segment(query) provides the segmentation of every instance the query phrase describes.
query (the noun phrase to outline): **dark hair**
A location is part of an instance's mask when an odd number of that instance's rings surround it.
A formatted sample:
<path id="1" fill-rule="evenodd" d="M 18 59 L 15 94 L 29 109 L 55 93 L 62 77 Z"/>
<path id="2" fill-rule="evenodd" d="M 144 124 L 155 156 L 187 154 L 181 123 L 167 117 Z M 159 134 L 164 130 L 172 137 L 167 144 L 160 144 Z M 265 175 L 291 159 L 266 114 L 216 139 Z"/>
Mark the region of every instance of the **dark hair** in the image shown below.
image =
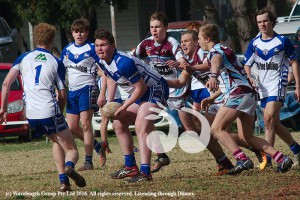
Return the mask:
<path id="1" fill-rule="evenodd" d="M 184 36 L 182 35 L 190 34 L 192 37 L 193 41 L 197 41 L 198 39 L 198 32 L 194 30 L 189 29 L 187 30 L 181 33 L 183 34 L 180 35 Z"/>
<path id="2" fill-rule="evenodd" d="M 200 30 L 205 38 L 210 38 L 212 42 L 218 43 L 220 42 L 219 33 L 219 29 L 217 25 L 215 24 L 207 24 L 203 26 L 201 26 Z"/>
<path id="3" fill-rule="evenodd" d="M 258 15 L 262 15 L 266 13 L 268 13 L 269 18 L 272 23 L 273 21 L 272 27 L 274 28 L 276 24 L 277 17 L 269 8 L 265 7 L 263 8 L 256 13 L 255 17 L 256 23 L 257 21 L 257 17 Z"/>
<path id="4" fill-rule="evenodd" d="M 168 25 L 168 18 L 166 14 L 162 12 L 154 12 L 150 17 L 149 21 L 150 19 L 150 21 L 155 20 L 157 20 L 163 22 L 164 26 L 167 27 Z"/>
<path id="5" fill-rule="evenodd" d="M 95 32 L 94 37 L 95 39 L 99 39 L 101 40 L 105 39 L 108 40 L 109 44 L 114 44 L 115 42 L 114 37 L 111 32 L 107 31 L 109 30 L 101 29 L 97 29 Z"/>
<path id="6" fill-rule="evenodd" d="M 89 20 L 83 19 L 76 19 L 72 24 L 71 28 L 71 32 L 74 31 L 84 31 L 88 32 L 90 27 L 90 25 L 88 21 Z"/>

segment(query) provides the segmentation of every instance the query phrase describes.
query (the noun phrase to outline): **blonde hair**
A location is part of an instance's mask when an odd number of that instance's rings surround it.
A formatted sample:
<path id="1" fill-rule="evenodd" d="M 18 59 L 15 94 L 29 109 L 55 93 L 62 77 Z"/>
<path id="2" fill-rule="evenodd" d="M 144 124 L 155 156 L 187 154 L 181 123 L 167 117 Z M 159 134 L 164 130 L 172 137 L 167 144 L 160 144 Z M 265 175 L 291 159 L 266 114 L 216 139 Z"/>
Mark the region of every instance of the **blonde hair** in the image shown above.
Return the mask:
<path id="1" fill-rule="evenodd" d="M 219 34 L 219 30 L 217 25 L 213 24 L 207 24 L 203 26 L 201 26 L 200 31 L 201 33 L 202 31 L 203 37 L 208 38 L 210 38 L 210 40 L 216 43 L 219 43 L 220 41 Z"/>
<path id="2" fill-rule="evenodd" d="M 33 33 L 34 43 L 37 45 L 48 45 L 52 43 L 55 35 L 55 31 L 56 31 L 55 27 L 49 24 L 45 23 L 40 23 L 34 27 Z"/>

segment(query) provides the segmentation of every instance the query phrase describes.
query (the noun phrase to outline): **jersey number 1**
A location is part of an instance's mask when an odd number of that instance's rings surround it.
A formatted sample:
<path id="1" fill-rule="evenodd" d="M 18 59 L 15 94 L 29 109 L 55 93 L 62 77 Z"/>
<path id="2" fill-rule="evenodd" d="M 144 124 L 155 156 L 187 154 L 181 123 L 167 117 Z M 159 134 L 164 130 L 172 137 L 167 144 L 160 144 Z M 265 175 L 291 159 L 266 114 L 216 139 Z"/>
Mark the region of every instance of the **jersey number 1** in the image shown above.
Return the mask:
<path id="1" fill-rule="evenodd" d="M 42 65 L 37 66 L 35 68 L 36 72 L 35 79 L 35 85 L 39 85 L 39 79 Z"/>

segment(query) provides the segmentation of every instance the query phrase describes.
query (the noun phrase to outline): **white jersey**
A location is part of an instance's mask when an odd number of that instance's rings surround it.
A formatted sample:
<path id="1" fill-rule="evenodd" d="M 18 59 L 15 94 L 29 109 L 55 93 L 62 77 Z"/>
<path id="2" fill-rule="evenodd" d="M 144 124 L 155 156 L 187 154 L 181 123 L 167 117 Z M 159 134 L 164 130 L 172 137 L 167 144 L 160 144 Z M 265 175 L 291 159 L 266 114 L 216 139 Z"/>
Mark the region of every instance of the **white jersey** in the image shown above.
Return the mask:
<path id="1" fill-rule="evenodd" d="M 135 57 L 125 53 L 126 52 L 121 52 L 116 50 L 112 62 L 108 65 L 104 60 L 100 60 L 100 66 L 105 73 L 111 78 L 128 94 L 132 94 L 134 90 L 133 84 L 134 84 L 142 78 L 148 87 L 154 87 L 157 85 L 161 84 L 161 79 L 163 79 L 161 75 L 153 68 L 148 65 L 143 61 Z"/>
<path id="2" fill-rule="evenodd" d="M 60 113 L 59 107 L 57 101 L 55 97 L 55 86 L 60 90 L 65 88 L 64 84 L 65 80 L 65 76 L 66 72 L 65 67 L 61 61 L 53 56 L 51 53 L 46 50 L 41 48 L 38 48 L 33 51 L 23 54 L 17 58 L 14 63 L 12 68 L 19 70 L 22 77 L 24 89 L 24 95 L 26 103 L 26 115 L 28 119 L 42 119 L 52 117 L 59 113 Z"/>
<path id="3" fill-rule="evenodd" d="M 82 88 L 88 85 L 96 85 L 96 73 L 97 67 L 94 60 L 98 59 L 95 50 L 94 44 L 89 42 L 88 42 L 81 46 L 76 45 L 74 42 L 65 47 L 62 52 L 61 59 L 66 67 L 67 69 L 69 88 L 70 91 L 74 91 Z"/>
<path id="4" fill-rule="evenodd" d="M 274 38 L 267 40 L 263 40 L 260 35 L 259 35 L 251 41 L 246 52 L 244 60 L 245 65 L 252 66 L 255 62 L 257 65 L 259 79 L 259 83 L 258 87 L 261 98 L 272 96 L 281 97 L 285 97 L 288 77 L 289 67 L 289 60 L 297 59 L 294 53 L 294 48 L 290 41 L 285 37 L 274 33 Z"/>

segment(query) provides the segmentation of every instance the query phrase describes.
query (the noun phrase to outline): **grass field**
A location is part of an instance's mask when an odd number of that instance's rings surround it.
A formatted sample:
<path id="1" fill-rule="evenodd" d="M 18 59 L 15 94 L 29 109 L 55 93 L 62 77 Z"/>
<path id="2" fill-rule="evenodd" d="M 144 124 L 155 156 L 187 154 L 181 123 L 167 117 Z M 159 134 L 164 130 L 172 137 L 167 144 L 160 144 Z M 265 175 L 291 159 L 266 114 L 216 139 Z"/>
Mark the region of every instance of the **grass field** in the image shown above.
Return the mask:
<path id="1" fill-rule="evenodd" d="M 284 174 L 275 173 L 273 168 L 265 171 L 261 172 L 256 168 L 235 176 L 211 176 L 216 170 L 215 161 L 210 153 L 206 150 L 196 154 L 188 154 L 181 150 L 179 146 L 168 153 L 171 159 L 171 164 L 164 168 L 160 172 L 153 174 L 153 182 L 134 184 L 127 184 L 122 180 L 113 180 L 109 178 L 108 174 L 118 169 L 123 165 L 123 159 L 115 137 L 111 136 L 109 139 L 111 148 L 113 153 L 108 155 L 107 167 L 101 169 L 98 156 L 94 156 L 94 170 L 82 172 L 82 174 L 86 179 L 88 185 L 84 188 L 79 188 L 72 183 L 73 192 L 63 193 L 58 192 L 59 188 L 58 177 L 52 156 L 51 143 L 46 144 L 45 140 L 34 141 L 30 143 L 19 143 L 12 141 L 1 140 L 0 143 L 0 199 L 113 199 L 170 199 L 168 198 L 177 199 L 300 199 L 300 170 L 294 169 Z M 76 167 L 82 166 L 84 155 L 83 142 L 76 140 L 80 153 L 80 159 Z M 286 154 L 291 156 L 289 149 L 278 139 L 276 143 L 276 147 Z M 250 151 L 246 150 L 245 151 L 257 165 L 258 163 L 256 157 Z M 293 133 L 298 142 L 300 140 L 300 133 Z M 139 161 L 139 153 L 136 153 L 137 161 Z"/>

